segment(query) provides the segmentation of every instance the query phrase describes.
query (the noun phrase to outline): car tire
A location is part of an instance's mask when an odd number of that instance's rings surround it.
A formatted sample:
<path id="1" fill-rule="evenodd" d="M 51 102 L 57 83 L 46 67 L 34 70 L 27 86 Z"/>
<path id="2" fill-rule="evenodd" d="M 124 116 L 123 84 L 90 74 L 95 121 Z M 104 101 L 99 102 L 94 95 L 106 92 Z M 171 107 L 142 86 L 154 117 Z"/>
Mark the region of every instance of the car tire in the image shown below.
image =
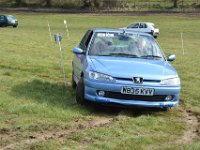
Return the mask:
<path id="1" fill-rule="evenodd" d="M 17 25 L 13 25 L 13 28 L 17 28 Z"/>
<path id="2" fill-rule="evenodd" d="M 72 76 L 71 79 L 72 77 L 71 81 L 71 85 L 73 89 L 76 89 L 77 85 L 75 81 L 74 82 L 73 74 L 72 72 Z"/>
<path id="3" fill-rule="evenodd" d="M 85 105 L 86 103 L 85 99 L 84 98 L 84 81 L 82 76 L 78 83 L 76 89 L 76 100 L 78 104 Z"/>
<path id="4" fill-rule="evenodd" d="M 170 111 L 174 109 L 174 107 L 165 107 L 161 109 L 164 111 Z"/>

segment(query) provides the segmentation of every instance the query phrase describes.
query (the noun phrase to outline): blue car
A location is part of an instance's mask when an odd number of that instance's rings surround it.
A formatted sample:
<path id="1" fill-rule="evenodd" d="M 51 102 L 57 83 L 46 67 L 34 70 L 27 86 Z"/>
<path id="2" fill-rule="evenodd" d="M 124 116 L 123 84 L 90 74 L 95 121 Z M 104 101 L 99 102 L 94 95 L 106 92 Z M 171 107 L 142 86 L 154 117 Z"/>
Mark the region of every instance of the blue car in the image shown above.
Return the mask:
<path id="1" fill-rule="evenodd" d="M 4 27 L 11 26 L 14 28 L 16 28 L 18 25 L 18 21 L 16 17 L 11 15 L 0 15 L 0 27 Z"/>
<path id="2" fill-rule="evenodd" d="M 180 80 L 176 70 L 168 62 L 175 60 L 175 55 L 171 54 L 166 58 L 163 52 L 154 38 L 149 34 L 123 30 L 124 29 L 91 29 L 86 32 L 79 45 L 73 49 L 74 57 L 72 63 L 72 84 L 73 88 L 76 88 L 76 101 L 81 104 L 85 104 L 89 101 L 101 104 L 112 105 L 135 106 L 169 108 L 179 105 L 180 87 Z"/>

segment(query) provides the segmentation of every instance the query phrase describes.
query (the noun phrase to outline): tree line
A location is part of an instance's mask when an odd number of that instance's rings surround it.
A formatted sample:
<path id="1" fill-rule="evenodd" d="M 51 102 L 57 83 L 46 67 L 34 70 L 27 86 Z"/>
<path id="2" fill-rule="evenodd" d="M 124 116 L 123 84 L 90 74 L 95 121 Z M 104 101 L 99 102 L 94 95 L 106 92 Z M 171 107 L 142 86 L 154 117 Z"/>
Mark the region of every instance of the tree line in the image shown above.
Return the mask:
<path id="1" fill-rule="evenodd" d="M 109 7 L 109 8 L 113 8 L 118 7 L 127 6 L 131 4 L 134 4 L 134 7 L 136 3 L 142 3 L 142 1 L 138 0 L 38 0 L 35 2 L 35 6 L 42 7 L 55 7 L 55 1 L 58 5 L 56 6 L 60 6 L 67 5 L 71 6 L 73 5 L 80 8 L 92 8 L 97 9 Z M 30 5 L 30 2 L 32 0 L 3 0 L 12 3 L 14 6 L 19 7 L 25 7 Z M 160 4 L 164 3 L 168 2 L 167 3 L 171 4 L 172 8 L 178 8 L 181 2 L 183 3 L 185 1 L 185 2 L 188 0 L 186 0 L 164 0 L 160 1 Z M 146 0 L 146 4 L 148 2 L 153 2 L 155 1 L 147 0 Z M 195 2 L 199 5 L 199 4 L 198 0 L 192 0 Z M 32 1 L 31 3 L 32 5 L 34 1 Z M 58 4 L 58 3 L 62 3 L 63 4 Z"/>

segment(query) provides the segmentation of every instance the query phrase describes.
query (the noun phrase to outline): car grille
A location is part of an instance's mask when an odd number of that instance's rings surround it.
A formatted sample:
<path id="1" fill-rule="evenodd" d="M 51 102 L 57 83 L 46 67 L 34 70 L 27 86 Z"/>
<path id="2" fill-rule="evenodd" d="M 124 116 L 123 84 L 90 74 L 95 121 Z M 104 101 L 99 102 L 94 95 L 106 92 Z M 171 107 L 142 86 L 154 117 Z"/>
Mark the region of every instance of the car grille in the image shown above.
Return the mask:
<path id="1" fill-rule="evenodd" d="M 115 77 L 115 79 L 120 80 L 128 81 L 132 81 L 133 83 L 133 79 L 131 78 L 123 78 Z M 144 79 L 143 82 L 151 82 L 160 83 L 160 80 L 156 80 Z"/>
<path id="2" fill-rule="evenodd" d="M 149 101 L 155 101 L 153 102 L 158 101 L 165 101 L 165 99 L 167 95 L 158 95 L 148 96 L 132 95 L 126 94 L 122 94 L 118 92 L 106 92 L 105 95 L 105 97 L 110 98 L 120 99 L 125 100 L 131 100 L 135 101 L 133 100 Z"/>

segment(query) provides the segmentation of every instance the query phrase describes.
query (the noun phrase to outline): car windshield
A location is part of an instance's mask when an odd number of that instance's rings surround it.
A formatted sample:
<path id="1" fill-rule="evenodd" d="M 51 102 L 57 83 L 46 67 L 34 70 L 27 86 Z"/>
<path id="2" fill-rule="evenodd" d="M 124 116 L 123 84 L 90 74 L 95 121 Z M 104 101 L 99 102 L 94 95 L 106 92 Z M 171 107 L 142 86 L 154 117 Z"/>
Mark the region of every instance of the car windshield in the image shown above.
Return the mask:
<path id="1" fill-rule="evenodd" d="M 128 33 L 105 32 L 107 33 L 100 32 L 102 33 L 96 33 L 94 36 L 93 41 L 90 47 L 89 53 L 87 54 L 94 56 L 104 56 L 123 57 L 131 57 L 135 58 L 152 59 L 164 59 L 163 54 L 154 38 L 150 36 L 146 35 L 143 35 Z"/>
<path id="2" fill-rule="evenodd" d="M 16 20 L 16 17 L 14 16 L 7 16 L 7 17 L 9 21 L 14 20 Z"/>

